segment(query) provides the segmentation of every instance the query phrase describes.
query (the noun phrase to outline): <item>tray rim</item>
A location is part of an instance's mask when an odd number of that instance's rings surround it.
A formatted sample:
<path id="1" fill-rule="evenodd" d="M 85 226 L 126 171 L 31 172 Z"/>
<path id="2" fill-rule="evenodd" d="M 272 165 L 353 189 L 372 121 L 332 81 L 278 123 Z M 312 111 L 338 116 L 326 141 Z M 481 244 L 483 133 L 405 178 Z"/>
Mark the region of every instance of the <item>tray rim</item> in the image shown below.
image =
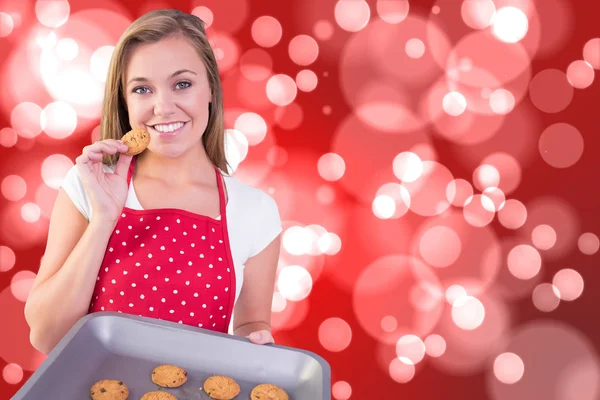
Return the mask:
<path id="1" fill-rule="evenodd" d="M 225 333 L 213 331 L 192 326 L 159 319 L 129 314 L 110 311 L 102 311 L 100 312 L 90 313 L 80 318 L 48 355 L 47 357 L 15 394 L 10 400 L 19 400 L 32 390 L 39 377 L 45 373 L 55 361 L 58 356 L 70 343 L 84 326 L 90 323 L 94 320 L 108 317 L 124 319 L 177 330 L 182 330 L 199 334 L 221 337 L 227 340 L 233 340 L 251 343 L 250 339 Z M 277 348 L 286 351 L 290 351 L 304 354 L 312 358 L 320 364 L 323 372 L 323 381 L 325 384 L 323 388 L 323 398 L 326 400 L 331 400 L 331 368 L 329 363 L 321 356 L 311 351 L 299 348 L 272 343 L 256 346 L 265 346 Z"/>

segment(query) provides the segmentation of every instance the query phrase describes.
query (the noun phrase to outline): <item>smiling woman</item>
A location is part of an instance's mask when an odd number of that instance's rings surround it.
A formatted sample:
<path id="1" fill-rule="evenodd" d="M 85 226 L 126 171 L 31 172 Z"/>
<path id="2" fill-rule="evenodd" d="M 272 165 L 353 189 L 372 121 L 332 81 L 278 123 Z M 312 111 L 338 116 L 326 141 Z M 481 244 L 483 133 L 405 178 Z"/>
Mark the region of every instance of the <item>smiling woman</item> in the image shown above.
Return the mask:
<path id="1" fill-rule="evenodd" d="M 31 329 L 31 341 L 38 350 L 48 353 L 81 317 L 90 312 L 114 311 L 145 316 L 248 337 L 255 343 L 271 343 L 271 307 L 280 247 L 281 222 L 277 205 L 270 196 L 229 176 L 225 157 L 222 90 L 217 64 L 200 18 L 175 10 L 159 10 L 143 15 L 126 30 L 115 47 L 107 75 L 101 126 L 101 139 L 85 148 L 65 177 L 52 212 L 46 252 L 27 302 L 25 313 Z M 141 154 L 130 156 L 122 136 L 131 130 L 148 132 L 151 142 Z"/>

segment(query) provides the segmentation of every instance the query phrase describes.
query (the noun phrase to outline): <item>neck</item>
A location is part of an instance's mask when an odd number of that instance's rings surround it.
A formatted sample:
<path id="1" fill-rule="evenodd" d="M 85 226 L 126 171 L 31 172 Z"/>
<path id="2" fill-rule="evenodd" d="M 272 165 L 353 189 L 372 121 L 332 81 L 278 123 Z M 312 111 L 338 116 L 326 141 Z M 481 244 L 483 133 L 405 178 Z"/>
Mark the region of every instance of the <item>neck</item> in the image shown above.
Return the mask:
<path id="1" fill-rule="evenodd" d="M 214 166 L 208 157 L 203 146 L 199 145 L 191 148 L 186 152 L 176 157 L 166 157 L 158 153 L 147 150 L 138 156 L 136 161 L 135 174 L 167 182 L 173 184 L 196 182 L 214 182 Z"/>

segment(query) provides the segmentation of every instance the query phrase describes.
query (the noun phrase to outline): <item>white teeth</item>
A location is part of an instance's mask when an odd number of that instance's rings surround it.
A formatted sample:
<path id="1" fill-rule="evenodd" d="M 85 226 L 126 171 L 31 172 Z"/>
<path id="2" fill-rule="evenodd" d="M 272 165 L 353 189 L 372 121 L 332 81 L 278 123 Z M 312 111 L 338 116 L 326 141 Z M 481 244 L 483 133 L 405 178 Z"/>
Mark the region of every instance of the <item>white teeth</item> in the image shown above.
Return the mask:
<path id="1" fill-rule="evenodd" d="M 177 122 L 179 123 L 167 124 L 156 125 L 155 124 L 154 129 L 160 132 L 172 132 L 181 128 L 184 124 L 185 123 Z"/>

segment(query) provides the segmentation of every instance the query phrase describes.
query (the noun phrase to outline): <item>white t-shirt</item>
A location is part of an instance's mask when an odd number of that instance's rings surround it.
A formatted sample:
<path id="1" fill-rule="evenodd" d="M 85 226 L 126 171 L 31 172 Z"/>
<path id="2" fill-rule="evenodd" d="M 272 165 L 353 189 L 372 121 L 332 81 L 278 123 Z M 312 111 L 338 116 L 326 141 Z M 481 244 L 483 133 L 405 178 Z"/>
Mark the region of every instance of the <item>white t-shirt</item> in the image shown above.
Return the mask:
<path id="1" fill-rule="evenodd" d="M 236 277 L 236 292 L 235 301 L 237 301 L 242 287 L 245 262 L 251 257 L 259 253 L 281 233 L 282 225 L 277 204 L 272 197 L 258 189 L 240 182 L 232 176 L 223 174 L 228 199 L 226 207 L 227 219 L 227 226 Z M 92 214 L 92 207 L 82 182 L 77 166 L 73 166 L 66 174 L 61 186 L 85 218 L 89 221 Z M 134 185 L 130 184 L 126 203 L 126 207 L 137 210 L 143 209 L 139 202 L 134 189 Z M 114 173 L 114 166 L 104 166 L 105 173 Z"/>

